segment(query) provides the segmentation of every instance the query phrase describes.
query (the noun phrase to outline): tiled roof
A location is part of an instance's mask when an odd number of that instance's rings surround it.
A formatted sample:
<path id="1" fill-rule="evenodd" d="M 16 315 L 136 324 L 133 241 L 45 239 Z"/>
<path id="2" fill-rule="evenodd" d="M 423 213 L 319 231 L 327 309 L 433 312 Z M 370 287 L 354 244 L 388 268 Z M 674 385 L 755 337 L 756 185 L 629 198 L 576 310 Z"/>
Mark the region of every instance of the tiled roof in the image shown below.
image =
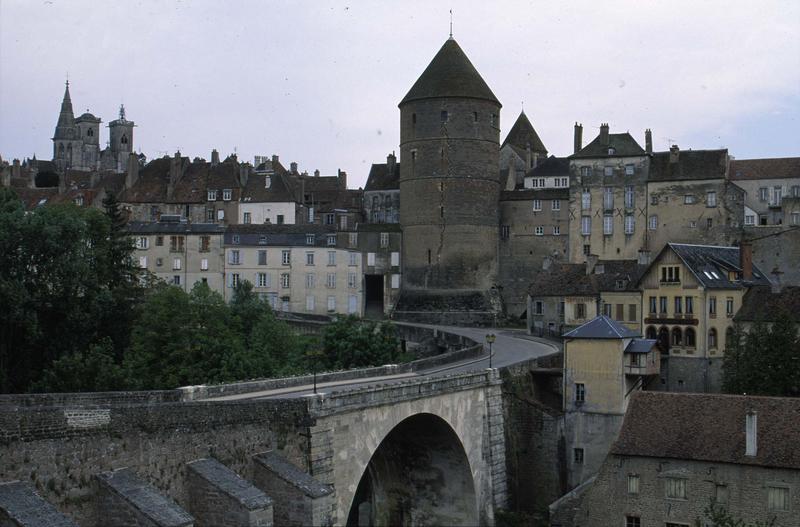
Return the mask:
<path id="1" fill-rule="evenodd" d="M 800 323 L 800 286 L 793 286 L 783 287 L 779 293 L 773 293 L 770 286 L 756 286 L 749 289 L 744 295 L 741 307 L 733 319 L 737 321 L 744 321 L 771 320 L 781 311 L 785 312 L 796 322 Z"/>
<path id="2" fill-rule="evenodd" d="M 545 156 L 547 155 L 547 150 L 523 110 L 520 114 L 506 137 L 501 147 L 505 146 L 509 144 L 518 148 L 517 153 L 522 152 L 521 157 L 525 160 L 526 151 L 529 144 L 532 153 L 536 152 Z"/>
<path id="3" fill-rule="evenodd" d="M 563 338 L 580 339 L 616 339 L 640 337 L 640 333 L 632 330 L 606 316 L 601 315 L 564 334 Z"/>
<path id="4" fill-rule="evenodd" d="M 681 459 L 734 464 L 755 465 L 778 468 L 800 469 L 800 398 L 789 398 L 637 391 L 631 398 L 619 437 L 610 450 L 614 455 Z M 757 452 L 755 456 L 745 456 L 746 437 L 745 430 L 746 413 L 755 411 L 757 415 Z"/>
<path id="5" fill-rule="evenodd" d="M 445 43 L 400 103 L 400 106 L 410 101 L 430 98 L 461 97 L 483 99 L 488 100 L 500 105 L 496 97 L 454 39 L 450 38 Z"/>
<path id="6" fill-rule="evenodd" d="M 628 345 L 624 351 L 624 353 L 648 353 L 656 346 L 657 340 L 653 339 L 643 339 L 637 338 L 632 340 Z"/>
<path id="7" fill-rule="evenodd" d="M 368 178 L 363 191 L 376 191 L 399 190 L 399 184 L 400 164 L 395 162 L 394 171 L 390 173 L 387 162 L 378 164 L 372 164 Z"/>
<path id="8" fill-rule="evenodd" d="M 551 296 L 591 296 L 596 295 L 603 291 L 635 291 L 639 280 L 648 266 L 641 265 L 635 260 L 599 260 L 595 267 L 602 266 L 603 271 L 600 275 L 595 272 L 586 275 L 586 264 L 552 264 L 548 270 L 538 273 L 536 278 L 529 288 L 529 293 L 532 297 Z M 622 280 L 622 289 L 617 288 L 619 280 Z"/>
<path id="9" fill-rule="evenodd" d="M 773 158 L 741 160 L 732 160 L 730 168 L 730 179 L 735 180 L 779 179 L 786 178 L 800 178 L 800 157 L 791 157 L 789 158 Z"/>
<path id="10" fill-rule="evenodd" d="M 729 280 L 729 271 L 741 272 L 739 247 L 730 247 L 669 243 L 661 252 L 672 249 L 693 274 L 707 289 L 740 289 L 744 287 L 740 280 Z M 752 283 L 758 285 L 769 285 L 769 281 L 757 266 L 753 263 L 753 278 Z M 657 265 L 658 257 L 653 261 L 653 266 Z"/>
<path id="11" fill-rule="evenodd" d="M 644 156 L 646 153 L 630 134 L 626 132 L 617 134 L 608 134 L 608 144 L 603 143 L 600 136 L 597 137 L 578 152 L 569 157 L 572 158 L 616 157 L 633 156 Z M 611 146 L 615 149 L 615 153 L 611 155 L 608 154 L 608 150 Z"/>
<path id="12" fill-rule="evenodd" d="M 168 198 L 167 191 L 170 178 L 170 167 L 174 158 L 163 157 L 152 161 L 140 170 L 138 179 L 132 188 L 126 189 L 119 198 L 121 202 L 138 203 L 201 203 L 207 200 L 207 190 L 219 190 L 230 189 L 232 193 L 231 201 L 238 201 L 240 196 L 239 164 L 232 159 L 215 165 L 205 161 L 191 162 L 185 157 L 181 158 L 182 174 L 175 184 L 172 196 Z"/>
<path id="13" fill-rule="evenodd" d="M 727 149 L 720 150 L 691 150 L 678 152 L 678 162 L 670 163 L 670 152 L 659 152 L 652 154 L 648 179 L 654 181 L 721 179 L 725 177 L 728 162 Z"/>
<path id="14" fill-rule="evenodd" d="M 569 177 L 570 173 L 569 160 L 568 158 L 559 158 L 555 156 L 551 156 L 537 163 L 537 166 L 526 173 L 526 177 Z"/>

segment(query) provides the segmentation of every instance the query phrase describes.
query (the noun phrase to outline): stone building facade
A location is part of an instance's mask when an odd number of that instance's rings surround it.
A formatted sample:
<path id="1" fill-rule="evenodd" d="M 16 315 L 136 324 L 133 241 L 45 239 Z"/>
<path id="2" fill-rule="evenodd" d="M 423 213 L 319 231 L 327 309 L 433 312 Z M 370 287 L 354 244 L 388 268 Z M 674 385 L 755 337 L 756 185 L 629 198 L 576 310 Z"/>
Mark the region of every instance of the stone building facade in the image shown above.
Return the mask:
<path id="1" fill-rule="evenodd" d="M 734 517 L 746 523 L 775 519 L 778 526 L 800 527 L 800 457 L 796 448 L 790 447 L 800 441 L 800 428 L 788 426 L 800 411 L 800 401 L 793 398 L 773 398 L 746 396 L 637 392 L 632 398 L 619 436 L 595 479 L 575 502 L 551 505 L 551 525 L 561 527 L 587 525 L 598 526 L 665 525 L 669 527 L 694 525 L 695 520 L 705 520 L 704 509 L 713 503 L 721 505 Z"/>
<path id="2" fill-rule="evenodd" d="M 399 182 L 400 166 L 394 153 L 387 155 L 387 162 L 383 164 L 373 164 L 370 171 L 364 190 L 364 215 L 368 223 L 399 223 L 400 195 Z"/>

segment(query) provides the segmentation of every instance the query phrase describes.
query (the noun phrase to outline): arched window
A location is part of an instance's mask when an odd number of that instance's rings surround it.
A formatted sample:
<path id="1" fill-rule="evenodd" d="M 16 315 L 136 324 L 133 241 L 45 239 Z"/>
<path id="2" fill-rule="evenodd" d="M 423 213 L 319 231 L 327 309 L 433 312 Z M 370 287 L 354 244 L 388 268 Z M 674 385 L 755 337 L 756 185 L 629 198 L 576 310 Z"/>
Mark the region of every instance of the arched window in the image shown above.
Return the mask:
<path id="1" fill-rule="evenodd" d="M 695 330 L 692 328 L 687 328 L 685 332 L 685 346 L 693 348 L 696 347 L 696 341 Z"/>
<path id="2" fill-rule="evenodd" d="M 672 346 L 683 346 L 683 335 L 681 329 L 678 327 L 673 328 L 671 333 L 672 339 Z"/>
<path id="3" fill-rule="evenodd" d="M 716 349 L 717 347 L 717 332 L 715 328 L 711 328 L 708 333 L 708 348 L 711 349 Z"/>
<path id="4" fill-rule="evenodd" d="M 646 330 L 646 338 L 649 339 L 657 339 L 657 332 L 655 327 L 653 326 L 648 326 Z"/>
<path id="5" fill-rule="evenodd" d="M 120 142 L 122 143 L 120 144 L 126 145 L 128 144 L 128 140 L 126 135 L 123 135 Z"/>
<path id="6" fill-rule="evenodd" d="M 662 350 L 668 353 L 670 345 L 670 333 L 668 327 L 660 327 L 658 334 L 658 342 Z"/>
<path id="7" fill-rule="evenodd" d="M 94 132 L 92 128 L 89 128 L 87 131 L 87 136 L 91 137 L 94 136 Z"/>

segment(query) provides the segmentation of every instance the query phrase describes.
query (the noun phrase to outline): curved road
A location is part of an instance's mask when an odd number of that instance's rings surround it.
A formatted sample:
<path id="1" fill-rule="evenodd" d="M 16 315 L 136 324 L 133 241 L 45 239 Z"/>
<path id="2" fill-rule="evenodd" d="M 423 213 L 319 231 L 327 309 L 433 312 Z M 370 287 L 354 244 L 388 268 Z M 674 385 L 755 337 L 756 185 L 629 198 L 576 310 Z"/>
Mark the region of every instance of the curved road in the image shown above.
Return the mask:
<path id="1" fill-rule="evenodd" d="M 524 330 L 425 325 L 426 324 L 407 324 L 435 329 L 464 336 L 478 342 L 484 342 L 485 354 L 481 357 L 410 373 L 354 380 L 338 381 L 317 384 L 318 393 L 332 393 L 369 385 L 398 383 L 412 378 L 441 376 L 486 369 L 489 365 L 488 347 L 485 343 L 485 335 L 493 332 L 497 337 L 493 345 L 492 368 L 501 368 L 531 359 L 551 354 L 560 351 L 558 344 L 527 335 Z M 214 400 L 231 400 L 273 398 L 295 398 L 313 394 L 313 385 L 306 385 L 273 390 L 253 392 L 214 398 Z"/>

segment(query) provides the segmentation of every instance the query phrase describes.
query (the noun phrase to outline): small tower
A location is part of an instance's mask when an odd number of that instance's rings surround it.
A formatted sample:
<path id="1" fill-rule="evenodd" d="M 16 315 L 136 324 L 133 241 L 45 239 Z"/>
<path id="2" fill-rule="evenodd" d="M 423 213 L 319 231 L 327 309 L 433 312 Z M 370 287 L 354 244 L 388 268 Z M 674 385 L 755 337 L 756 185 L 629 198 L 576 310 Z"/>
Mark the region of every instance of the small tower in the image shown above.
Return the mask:
<path id="1" fill-rule="evenodd" d="M 118 172 L 124 171 L 126 166 L 128 156 L 133 150 L 133 130 L 135 123 L 126 119 L 124 105 L 120 105 L 119 115 L 118 119 L 110 122 L 108 126 L 110 131 L 110 150 L 114 163 L 113 169 Z"/>
<path id="2" fill-rule="evenodd" d="M 53 138 L 53 159 L 59 171 L 81 165 L 81 146 L 82 142 L 75 121 L 69 89 L 69 81 L 67 80 L 65 84 L 65 90 L 58 119 Z"/>
<path id="3" fill-rule="evenodd" d="M 407 242 L 403 244 L 403 289 L 451 291 L 455 290 L 486 292 L 495 284 L 499 231 L 499 117 L 501 104 L 452 36 L 445 43 L 400 103 L 400 219 Z"/>
<path id="4" fill-rule="evenodd" d="M 97 118 L 92 114 L 88 110 L 76 119 L 75 123 L 78 130 L 78 134 L 81 139 L 81 149 L 82 153 L 80 167 L 75 167 L 84 170 L 92 170 L 97 168 L 100 158 L 99 136 L 101 119 Z"/>

